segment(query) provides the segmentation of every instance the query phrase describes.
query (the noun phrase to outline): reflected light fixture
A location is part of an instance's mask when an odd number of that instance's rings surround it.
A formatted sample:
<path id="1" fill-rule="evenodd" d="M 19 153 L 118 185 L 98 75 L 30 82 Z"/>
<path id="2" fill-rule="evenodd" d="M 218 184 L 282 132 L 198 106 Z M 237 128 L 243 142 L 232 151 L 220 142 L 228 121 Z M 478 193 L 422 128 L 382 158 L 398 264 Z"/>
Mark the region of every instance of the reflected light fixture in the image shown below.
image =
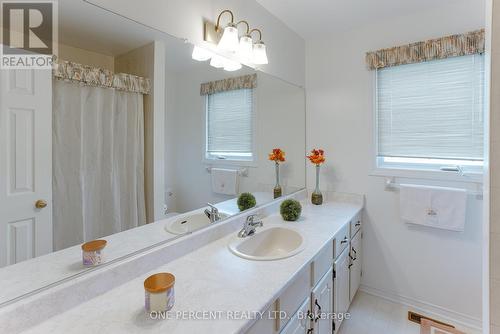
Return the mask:
<path id="1" fill-rule="evenodd" d="M 226 59 L 220 55 L 214 54 L 211 59 L 210 64 L 213 67 L 217 68 L 221 68 L 225 67 Z"/>
<path id="2" fill-rule="evenodd" d="M 230 14 L 231 20 L 223 30 L 222 36 L 217 46 L 218 50 L 232 53 L 236 53 L 238 51 L 239 47 L 238 29 L 236 24 L 234 24 L 234 17 L 233 13 L 229 10 L 224 10 L 219 14 L 215 28 L 218 33 L 221 28 L 220 23 L 220 19 L 223 14 L 226 13 Z"/>
<path id="3" fill-rule="evenodd" d="M 224 70 L 229 71 L 235 71 L 241 69 L 242 67 L 241 63 L 229 59 L 225 59 L 224 66 Z"/>
<path id="4" fill-rule="evenodd" d="M 192 59 L 199 61 L 204 61 L 208 60 L 212 58 L 214 54 L 210 51 L 206 49 L 196 46 L 194 46 L 192 54 Z"/>
<path id="5" fill-rule="evenodd" d="M 259 65 L 268 64 L 267 52 L 266 51 L 266 46 L 262 40 L 262 32 L 258 29 L 253 28 L 250 32 L 250 34 L 253 32 L 258 32 L 259 34 L 259 40 L 253 45 L 253 49 L 252 62 L 255 64 Z"/>

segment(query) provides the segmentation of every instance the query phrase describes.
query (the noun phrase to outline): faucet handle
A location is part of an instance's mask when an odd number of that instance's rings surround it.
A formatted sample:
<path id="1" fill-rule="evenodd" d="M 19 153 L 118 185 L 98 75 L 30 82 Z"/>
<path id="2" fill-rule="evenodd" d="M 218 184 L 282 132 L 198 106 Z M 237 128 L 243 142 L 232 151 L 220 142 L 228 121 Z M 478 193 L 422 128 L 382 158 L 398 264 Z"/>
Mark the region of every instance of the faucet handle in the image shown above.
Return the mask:
<path id="1" fill-rule="evenodd" d="M 258 223 L 262 224 L 262 216 L 258 214 L 252 214 L 248 216 L 247 215 L 246 222 L 249 223 Z"/>

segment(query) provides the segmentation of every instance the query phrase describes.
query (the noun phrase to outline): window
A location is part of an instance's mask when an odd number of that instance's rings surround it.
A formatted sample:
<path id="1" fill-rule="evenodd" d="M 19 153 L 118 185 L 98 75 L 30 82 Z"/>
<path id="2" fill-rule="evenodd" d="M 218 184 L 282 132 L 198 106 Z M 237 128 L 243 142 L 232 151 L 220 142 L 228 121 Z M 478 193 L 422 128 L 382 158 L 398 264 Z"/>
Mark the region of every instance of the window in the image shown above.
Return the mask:
<path id="1" fill-rule="evenodd" d="M 206 99 L 206 159 L 246 161 L 252 161 L 254 157 L 253 150 L 253 89 L 237 89 L 207 95 Z"/>
<path id="2" fill-rule="evenodd" d="M 419 63 L 384 68 L 377 71 L 376 107 L 377 115 L 377 167 L 383 168 L 427 170 L 449 170 L 453 167 L 460 171 L 469 172 L 481 172 L 483 163 L 483 125 L 484 103 L 484 55 L 477 54 Z"/>

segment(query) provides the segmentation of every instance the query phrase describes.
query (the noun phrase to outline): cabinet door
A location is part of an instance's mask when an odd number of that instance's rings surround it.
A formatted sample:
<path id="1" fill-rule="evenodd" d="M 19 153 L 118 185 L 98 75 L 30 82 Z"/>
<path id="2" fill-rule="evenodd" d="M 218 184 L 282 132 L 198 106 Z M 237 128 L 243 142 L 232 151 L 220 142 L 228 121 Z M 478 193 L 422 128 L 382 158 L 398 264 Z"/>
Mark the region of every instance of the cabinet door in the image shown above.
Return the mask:
<path id="1" fill-rule="evenodd" d="M 281 332 L 280 334 L 310 334 L 311 323 L 310 310 L 310 300 L 309 296 L 300 307 Z"/>
<path id="2" fill-rule="evenodd" d="M 315 334 L 332 334 L 332 318 L 331 316 L 333 312 L 333 271 L 331 268 L 324 276 L 313 290 L 312 295 L 312 303 L 313 315 L 315 320 L 313 325 Z"/>
<path id="3" fill-rule="evenodd" d="M 350 303 L 349 288 L 349 266 L 350 262 L 348 249 L 345 249 L 342 253 L 337 259 L 334 264 L 334 268 L 336 273 L 336 277 L 334 283 L 334 312 L 338 315 L 342 313 L 346 313 L 348 309 Z M 335 328 L 337 331 L 340 327 L 342 320 L 335 320 Z M 344 319 L 341 315 L 339 319 Z"/>
<path id="4" fill-rule="evenodd" d="M 349 266 L 350 268 L 350 275 L 349 273 L 350 281 L 350 301 L 352 301 L 360 285 L 361 277 L 361 270 L 362 258 L 361 260 L 362 252 L 362 246 L 361 231 L 359 231 L 351 241 L 350 250 L 351 262 Z"/>
<path id="5" fill-rule="evenodd" d="M 273 319 L 273 317 L 269 317 L 270 312 L 276 312 L 276 301 L 265 311 L 262 318 L 256 321 L 256 322 L 245 334 L 275 334 L 279 331 L 277 331 L 276 319 Z"/>

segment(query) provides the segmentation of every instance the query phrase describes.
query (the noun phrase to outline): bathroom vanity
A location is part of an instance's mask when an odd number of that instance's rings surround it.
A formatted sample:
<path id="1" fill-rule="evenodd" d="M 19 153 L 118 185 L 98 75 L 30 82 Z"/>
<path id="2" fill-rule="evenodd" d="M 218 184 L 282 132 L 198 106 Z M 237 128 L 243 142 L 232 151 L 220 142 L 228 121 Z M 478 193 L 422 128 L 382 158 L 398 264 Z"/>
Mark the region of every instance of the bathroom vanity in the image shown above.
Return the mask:
<path id="1" fill-rule="evenodd" d="M 300 252 L 287 258 L 265 261 L 244 259 L 230 251 L 229 246 L 235 239 L 244 222 L 245 215 L 232 218 L 126 260 L 114 266 L 106 267 L 3 308 L 0 312 L 0 328 L 1 332 L 18 333 L 67 332 L 76 333 L 92 331 L 141 333 L 152 332 L 185 333 L 331 333 L 333 328 L 339 328 L 341 321 L 333 319 L 331 313 L 345 312 L 358 288 L 361 274 L 361 219 L 363 196 L 328 194 L 329 200 L 321 206 L 310 205 L 303 191 L 294 195 L 303 205 L 302 217 L 296 222 L 284 222 L 278 214 L 278 201 L 247 212 L 264 216 L 262 228 L 257 227 L 254 237 L 276 227 L 293 230 L 304 239 L 304 247 Z M 169 272 L 175 275 L 176 302 L 169 319 L 154 319 L 144 311 L 144 293 L 142 285 L 145 278 L 156 272 Z M 215 317 L 208 320 L 209 312 Z"/>
<path id="2" fill-rule="evenodd" d="M 345 221 L 333 235 L 332 239 L 328 241 L 306 265 L 288 282 L 287 286 L 267 311 L 277 315 L 276 319 L 262 319 L 257 321 L 247 333 L 282 333 L 286 334 L 309 333 L 334 333 L 339 327 L 359 287 L 362 273 L 361 269 L 362 257 L 361 243 L 362 235 L 362 213 L 361 208 L 353 215 L 345 212 Z M 336 213 L 335 204 L 329 203 L 326 207 L 331 207 L 331 215 Z M 314 217 L 315 206 L 308 207 L 310 215 Z M 329 215 L 325 213 L 323 217 L 318 219 L 328 219 Z M 281 316 L 285 316 L 284 320 Z"/>

